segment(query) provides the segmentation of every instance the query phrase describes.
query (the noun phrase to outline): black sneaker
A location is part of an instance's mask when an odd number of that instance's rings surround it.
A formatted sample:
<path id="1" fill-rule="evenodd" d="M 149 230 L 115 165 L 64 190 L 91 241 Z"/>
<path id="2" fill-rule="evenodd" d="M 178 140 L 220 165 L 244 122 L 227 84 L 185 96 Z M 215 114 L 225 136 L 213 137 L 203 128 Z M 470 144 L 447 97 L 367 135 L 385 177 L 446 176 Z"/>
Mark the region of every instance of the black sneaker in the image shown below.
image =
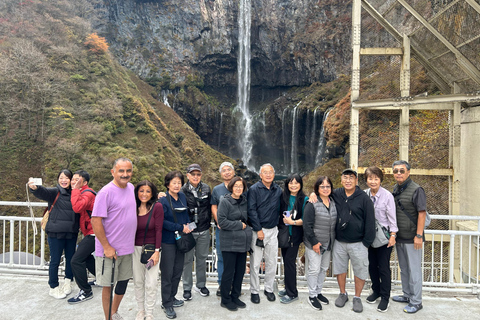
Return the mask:
<path id="1" fill-rule="evenodd" d="M 221 303 L 221 307 L 228 309 L 230 311 L 236 311 L 238 310 L 238 306 L 233 302 L 231 300 L 231 302 L 224 304 L 225 303 Z"/>
<path id="2" fill-rule="evenodd" d="M 366 299 L 366 302 L 372 304 L 376 302 L 376 301 L 380 296 L 380 294 L 376 292 L 373 292 L 373 293 L 369 295 Z"/>
<path id="3" fill-rule="evenodd" d="M 92 280 L 94 281 L 89 281 L 88 284 L 93 287 L 94 286 L 98 286 L 96 280 Z"/>
<path id="4" fill-rule="evenodd" d="M 316 297 L 309 297 L 308 300 L 309 304 L 311 305 L 313 309 L 318 310 L 322 310 L 322 306 L 321 304 Z"/>
<path id="5" fill-rule="evenodd" d="M 377 311 L 382 312 L 386 312 L 388 309 L 389 304 L 389 300 L 387 299 L 382 298 L 377 308 Z"/>
<path id="6" fill-rule="evenodd" d="M 184 290 L 183 297 L 185 301 L 193 300 L 192 299 L 192 297 L 191 290 Z"/>
<path id="7" fill-rule="evenodd" d="M 246 304 L 237 298 L 238 299 L 232 299 L 232 303 L 233 301 L 237 306 L 239 308 L 246 308 Z"/>
<path id="8" fill-rule="evenodd" d="M 176 313 L 173 308 L 174 307 L 166 307 L 166 308 L 162 306 L 162 308 L 163 308 L 167 318 L 172 319 L 176 318 Z"/>
<path id="9" fill-rule="evenodd" d="M 317 296 L 317 300 L 318 299 L 320 303 L 327 305 L 329 304 L 329 300 L 324 296 L 322 294 L 318 294 Z"/>
<path id="10" fill-rule="evenodd" d="M 89 300 L 93 298 L 93 292 L 91 291 L 88 293 L 87 293 L 82 290 L 80 290 L 78 294 L 75 297 L 68 299 L 68 303 L 70 304 L 74 304 L 81 303 L 81 302 Z"/>
<path id="11" fill-rule="evenodd" d="M 209 296 L 210 292 L 209 291 L 206 287 L 198 288 L 199 287 L 194 287 L 195 291 L 199 293 L 200 295 L 204 297 Z"/>
<path id="12" fill-rule="evenodd" d="M 175 298 L 173 302 L 173 307 L 182 307 L 184 305 L 184 301 L 183 300 L 179 300 Z"/>
<path id="13" fill-rule="evenodd" d="M 219 287 L 216 292 L 216 296 L 217 296 L 221 297 L 221 288 Z"/>

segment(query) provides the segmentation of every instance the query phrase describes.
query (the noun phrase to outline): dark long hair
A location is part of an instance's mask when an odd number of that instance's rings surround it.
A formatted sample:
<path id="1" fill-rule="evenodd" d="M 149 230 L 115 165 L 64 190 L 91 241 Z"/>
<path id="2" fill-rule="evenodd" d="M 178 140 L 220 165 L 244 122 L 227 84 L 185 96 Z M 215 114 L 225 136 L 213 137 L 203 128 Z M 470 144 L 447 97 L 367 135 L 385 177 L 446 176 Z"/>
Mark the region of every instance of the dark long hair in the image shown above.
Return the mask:
<path id="1" fill-rule="evenodd" d="M 283 199 L 286 204 L 290 203 L 289 202 L 290 197 L 291 193 L 288 187 L 288 185 L 291 181 L 296 180 L 300 185 L 300 189 L 297 194 L 297 199 L 301 196 L 305 196 L 304 192 L 303 191 L 303 181 L 302 177 L 298 174 L 294 173 L 296 174 L 290 174 L 285 181 L 285 185 L 283 193 Z"/>
<path id="2" fill-rule="evenodd" d="M 58 180 L 60 176 L 62 173 L 69 178 L 70 182 L 71 181 L 73 176 L 72 172 L 68 169 L 63 169 L 58 173 L 57 178 L 57 183 L 58 185 Z M 68 188 L 65 190 L 71 190 L 71 183 Z"/>
<path id="3" fill-rule="evenodd" d="M 152 197 L 147 203 L 147 211 L 151 208 L 156 201 L 157 201 L 158 193 L 156 186 L 151 182 L 148 180 L 143 180 L 136 185 L 135 190 L 135 197 L 137 208 L 138 210 L 139 206 L 140 208 L 141 202 L 138 196 L 138 192 L 141 186 L 149 186 L 152 192 Z"/>

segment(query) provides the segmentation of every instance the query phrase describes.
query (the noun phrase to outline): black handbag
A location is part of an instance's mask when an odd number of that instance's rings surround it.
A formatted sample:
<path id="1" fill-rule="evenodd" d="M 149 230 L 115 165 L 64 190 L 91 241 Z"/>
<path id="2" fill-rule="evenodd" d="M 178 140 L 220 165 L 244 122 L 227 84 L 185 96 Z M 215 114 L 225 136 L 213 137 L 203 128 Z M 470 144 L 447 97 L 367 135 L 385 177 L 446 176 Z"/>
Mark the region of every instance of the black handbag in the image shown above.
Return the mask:
<path id="1" fill-rule="evenodd" d="M 185 233 L 182 231 L 176 231 L 175 234 L 176 245 L 178 250 L 182 253 L 186 253 L 188 252 L 195 247 L 196 243 L 196 241 L 192 234 L 193 233 Z M 176 214 L 174 209 L 170 198 L 171 197 L 168 193 L 167 197 L 169 201 L 170 207 L 171 208 L 175 223 L 178 223 L 177 220 Z"/>
<path id="2" fill-rule="evenodd" d="M 278 247 L 281 248 L 286 248 L 290 247 L 290 238 L 289 229 L 287 226 L 283 226 L 278 228 L 278 237 L 277 235 L 278 241 Z"/>
<path id="3" fill-rule="evenodd" d="M 141 264 L 147 264 L 149 260 L 155 251 L 155 245 L 153 244 L 145 244 L 146 236 L 148 229 L 149 224 L 153 213 L 154 205 L 156 204 L 154 204 L 151 209 L 149 215 L 146 226 L 143 242 L 140 259 Z"/>

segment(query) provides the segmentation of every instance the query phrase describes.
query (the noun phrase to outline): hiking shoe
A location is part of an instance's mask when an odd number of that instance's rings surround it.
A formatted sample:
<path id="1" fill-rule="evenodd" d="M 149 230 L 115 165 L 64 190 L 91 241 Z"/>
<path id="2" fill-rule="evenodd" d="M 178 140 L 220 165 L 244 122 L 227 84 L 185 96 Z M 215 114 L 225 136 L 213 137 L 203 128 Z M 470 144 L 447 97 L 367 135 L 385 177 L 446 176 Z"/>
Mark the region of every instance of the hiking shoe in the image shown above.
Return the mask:
<path id="1" fill-rule="evenodd" d="M 124 318 L 117 313 L 114 313 L 111 318 L 113 320 L 124 320 Z"/>
<path id="2" fill-rule="evenodd" d="M 143 310 L 139 310 L 137 314 L 135 320 L 144 320 L 145 318 L 145 311 Z"/>
<path id="3" fill-rule="evenodd" d="M 278 294 L 279 297 L 283 297 L 287 295 L 287 293 L 286 289 L 279 291 Z"/>
<path id="4" fill-rule="evenodd" d="M 164 307 L 162 306 L 166 315 L 167 318 L 172 319 L 176 318 L 176 313 L 173 307 Z"/>
<path id="5" fill-rule="evenodd" d="M 179 300 L 175 298 L 174 297 L 173 306 L 174 307 L 182 307 L 184 305 L 184 301 L 183 300 Z"/>
<path id="6" fill-rule="evenodd" d="M 238 299 L 232 299 L 232 301 L 236 304 L 238 308 L 246 308 L 246 304 L 237 298 Z"/>
<path id="7" fill-rule="evenodd" d="M 93 292 L 91 291 L 88 293 L 87 293 L 82 290 L 80 290 L 78 294 L 75 297 L 68 299 L 68 303 L 71 304 L 75 304 L 92 299 L 93 297 Z"/>
<path id="8" fill-rule="evenodd" d="M 387 299 L 382 298 L 377 308 L 377 311 L 382 312 L 386 312 L 388 310 L 389 300 Z"/>
<path id="9" fill-rule="evenodd" d="M 318 299 L 320 303 L 327 305 L 329 304 L 329 300 L 324 296 L 322 294 L 318 294 L 317 296 L 317 300 Z"/>
<path id="10" fill-rule="evenodd" d="M 409 303 L 403 310 L 404 312 L 413 314 L 422 309 L 423 307 L 421 303 L 419 304 L 413 304 Z"/>
<path id="11" fill-rule="evenodd" d="M 209 296 L 210 292 L 209 291 L 206 287 L 198 288 L 199 287 L 194 287 L 195 291 L 199 293 L 200 295 L 204 297 Z"/>
<path id="12" fill-rule="evenodd" d="M 192 295 L 190 290 L 184 290 L 183 297 L 185 301 L 193 300 L 192 299 Z"/>
<path id="13" fill-rule="evenodd" d="M 409 303 L 410 301 L 410 299 L 409 298 L 402 295 L 398 295 L 400 296 L 393 296 L 392 299 L 394 302 L 406 303 Z"/>
<path id="14" fill-rule="evenodd" d="M 276 298 L 273 292 L 268 292 L 265 290 L 264 289 L 264 293 L 266 296 L 268 301 L 275 301 Z"/>
<path id="15" fill-rule="evenodd" d="M 321 304 L 316 297 L 309 297 L 308 300 L 309 303 L 312 308 L 316 310 L 322 310 L 322 306 Z"/>
<path id="16" fill-rule="evenodd" d="M 56 299 L 62 299 L 66 298 L 66 295 L 62 289 L 61 291 L 59 286 L 58 286 L 54 288 L 50 288 L 49 293 L 49 295 L 55 298 Z"/>
<path id="17" fill-rule="evenodd" d="M 280 298 L 280 300 L 281 303 L 287 304 L 292 302 L 298 300 L 298 296 L 296 297 L 291 297 L 287 295 L 286 295 Z"/>
<path id="18" fill-rule="evenodd" d="M 373 292 L 373 293 L 369 295 L 366 299 L 366 302 L 372 304 L 376 302 L 376 301 L 380 296 L 380 294 L 376 292 Z"/>
<path id="19" fill-rule="evenodd" d="M 67 278 L 65 278 L 63 288 L 62 286 L 62 291 L 66 294 L 64 295 L 69 295 L 72 291 L 71 281 L 72 281 L 71 279 Z"/>
<path id="20" fill-rule="evenodd" d="M 232 301 L 225 304 L 223 303 L 221 303 L 221 307 L 228 309 L 230 311 L 236 311 L 238 310 L 238 306 L 233 302 Z"/>
<path id="21" fill-rule="evenodd" d="M 363 311 L 363 307 L 361 299 L 358 297 L 354 297 L 353 300 L 353 306 L 352 310 L 357 313 L 361 313 Z"/>
<path id="22" fill-rule="evenodd" d="M 221 288 L 219 287 L 216 292 L 216 296 L 217 296 L 221 297 Z"/>
<path id="23" fill-rule="evenodd" d="M 346 293 L 340 293 L 336 300 L 335 301 L 335 306 L 340 307 L 344 307 L 346 303 L 348 300 L 348 294 Z"/>

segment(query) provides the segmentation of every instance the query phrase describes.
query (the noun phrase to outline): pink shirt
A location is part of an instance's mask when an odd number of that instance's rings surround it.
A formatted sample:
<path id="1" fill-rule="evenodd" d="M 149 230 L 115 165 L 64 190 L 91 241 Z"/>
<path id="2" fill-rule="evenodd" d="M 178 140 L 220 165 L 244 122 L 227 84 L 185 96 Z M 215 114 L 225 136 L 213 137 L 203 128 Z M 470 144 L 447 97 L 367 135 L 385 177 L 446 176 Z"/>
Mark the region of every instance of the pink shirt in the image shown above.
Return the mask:
<path id="1" fill-rule="evenodd" d="M 389 228 L 390 232 L 398 232 L 398 229 L 396 219 L 396 208 L 393 195 L 389 191 L 382 187 L 379 187 L 379 189 L 375 196 L 370 195 L 370 189 L 366 189 L 365 191 L 374 204 L 375 212 L 375 217 L 382 226 Z"/>
<path id="2" fill-rule="evenodd" d="M 121 188 L 110 182 L 99 191 L 96 197 L 92 215 L 92 217 L 103 217 L 102 222 L 105 232 L 106 237 L 111 246 L 117 251 L 117 255 L 122 256 L 134 253 L 134 243 L 137 226 L 136 205 L 133 185 L 129 182 L 126 188 Z M 101 257 L 105 254 L 103 247 L 98 239 L 96 238 L 95 255 Z"/>

